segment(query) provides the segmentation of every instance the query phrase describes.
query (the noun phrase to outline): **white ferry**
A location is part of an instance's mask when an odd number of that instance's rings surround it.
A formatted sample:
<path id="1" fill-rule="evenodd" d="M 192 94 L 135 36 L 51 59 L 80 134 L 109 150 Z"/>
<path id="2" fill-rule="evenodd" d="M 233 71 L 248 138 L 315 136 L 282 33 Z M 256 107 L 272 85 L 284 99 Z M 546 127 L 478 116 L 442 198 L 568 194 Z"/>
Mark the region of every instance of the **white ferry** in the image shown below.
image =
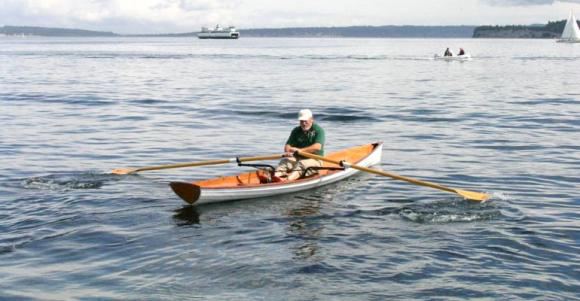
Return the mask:
<path id="1" fill-rule="evenodd" d="M 198 34 L 198 38 L 201 39 L 238 39 L 240 35 L 239 33 L 234 26 L 230 26 L 226 28 L 222 28 L 220 25 L 216 25 L 215 29 L 211 29 L 211 30 L 206 27 L 202 27 L 202 31 Z"/>

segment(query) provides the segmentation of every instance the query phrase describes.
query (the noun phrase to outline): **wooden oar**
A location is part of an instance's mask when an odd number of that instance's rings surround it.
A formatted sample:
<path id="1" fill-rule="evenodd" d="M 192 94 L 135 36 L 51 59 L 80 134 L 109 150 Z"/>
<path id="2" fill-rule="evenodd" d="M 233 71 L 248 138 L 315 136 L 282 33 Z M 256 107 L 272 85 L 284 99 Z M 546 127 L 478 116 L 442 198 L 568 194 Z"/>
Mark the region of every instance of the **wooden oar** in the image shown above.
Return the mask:
<path id="1" fill-rule="evenodd" d="M 313 154 L 299 151 L 297 153 L 301 156 L 324 161 L 338 165 L 343 165 L 346 167 L 350 167 L 358 170 L 367 172 L 392 178 L 409 182 L 415 184 L 458 194 L 464 198 L 475 201 L 484 201 L 490 198 L 489 194 L 483 193 L 475 192 L 452 188 L 447 187 L 437 184 L 394 174 L 379 170 L 356 165 L 345 162 L 341 162 L 330 159 Z"/>
<path id="2" fill-rule="evenodd" d="M 285 155 L 281 154 L 279 155 L 264 156 L 250 157 L 244 157 L 228 159 L 193 162 L 173 164 L 166 165 L 152 166 L 137 168 L 123 168 L 115 169 L 111 171 L 112 174 L 123 175 L 144 171 L 157 170 L 177 168 L 190 167 L 204 166 L 211 165 L 216 165 L 230 163 L 241 162 L 256 161 L 269 160 L 280 159 Z"/>

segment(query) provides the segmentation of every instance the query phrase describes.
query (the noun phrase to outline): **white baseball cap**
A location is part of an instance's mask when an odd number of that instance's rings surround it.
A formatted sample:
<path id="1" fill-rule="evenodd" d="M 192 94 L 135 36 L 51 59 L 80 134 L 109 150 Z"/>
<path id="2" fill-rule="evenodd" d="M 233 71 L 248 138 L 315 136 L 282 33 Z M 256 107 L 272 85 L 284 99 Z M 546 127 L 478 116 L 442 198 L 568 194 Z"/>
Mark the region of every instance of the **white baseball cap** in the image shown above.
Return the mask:
<path id="1" fill-rule="evenodd" d="M 299 121 L 308 120 L 309 120 L 314 117 L 311 111 L 312 110 L 307 109 L 303 109 L 299 111 L 298 118 Z"/>

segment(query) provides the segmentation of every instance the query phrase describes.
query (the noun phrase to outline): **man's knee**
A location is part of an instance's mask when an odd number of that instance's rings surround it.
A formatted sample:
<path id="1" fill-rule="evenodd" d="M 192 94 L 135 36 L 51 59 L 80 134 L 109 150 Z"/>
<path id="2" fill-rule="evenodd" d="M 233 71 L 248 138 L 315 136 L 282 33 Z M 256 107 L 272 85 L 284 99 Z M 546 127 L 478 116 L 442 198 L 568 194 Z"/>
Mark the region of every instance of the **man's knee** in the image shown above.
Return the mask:
<path id="1" fill-rule="evenodd" d="M 309 160 L 304 160 L 300 161 L 299 166 L 303 177 L 304 176 L 311 176 L 318 173 L 318 171 L 317 167 L 321 167 L 321 162 L 317 160 L 311 159 L 307 159 Z"/>

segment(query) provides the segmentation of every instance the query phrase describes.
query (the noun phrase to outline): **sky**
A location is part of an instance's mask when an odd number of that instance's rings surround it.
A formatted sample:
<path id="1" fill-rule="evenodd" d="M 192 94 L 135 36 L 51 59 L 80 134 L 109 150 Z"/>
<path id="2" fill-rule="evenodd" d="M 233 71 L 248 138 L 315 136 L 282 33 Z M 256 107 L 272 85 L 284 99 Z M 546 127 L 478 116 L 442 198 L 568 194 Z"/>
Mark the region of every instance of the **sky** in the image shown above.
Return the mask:
<path id="1" fill-rule="evenodd" d="M 580 14 L 580 0 L 365 0 L 165 0 L 0 0 L 0 25 L 55 27 L 107 31 L 123 34 L 168 33 L 179 33 L 199 31 L 201 26 L 214 27 L 217 23 L 226 26 L 233 25 L 239 29 L 258 28 L 349 26 L 368 25 L 372 26 L 389 25 L 518 25 L 545 24 L 549 21 L 565 20 L 572 9 Z"/>

